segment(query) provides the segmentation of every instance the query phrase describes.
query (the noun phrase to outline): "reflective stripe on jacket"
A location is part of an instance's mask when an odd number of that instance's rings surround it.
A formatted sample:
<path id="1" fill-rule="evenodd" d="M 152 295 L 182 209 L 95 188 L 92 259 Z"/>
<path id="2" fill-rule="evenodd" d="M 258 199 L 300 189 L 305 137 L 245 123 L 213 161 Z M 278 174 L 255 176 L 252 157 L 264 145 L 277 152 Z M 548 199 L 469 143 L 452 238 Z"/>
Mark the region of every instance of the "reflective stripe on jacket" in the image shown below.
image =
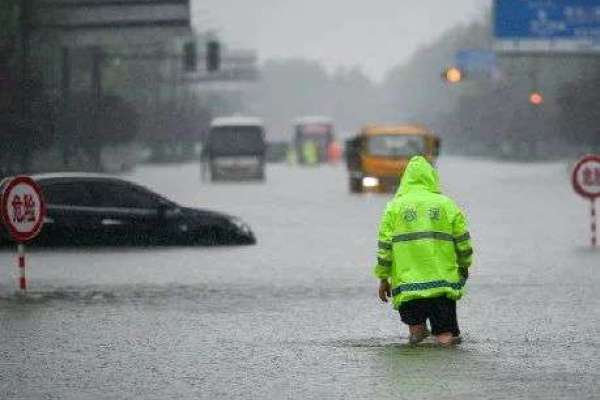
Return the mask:
<path id="1" fill-rule="evenodd" d="M 379 229 L 377 260 L 374 270 L 375 277 L 391 280 L 394 307 L 398 308 L 403 302 L 415 299 L 444 296 L 456 300 L 463 295 L 465 280 L 460 269 L 467 271 L 472 262 L 473 250 L 465 216 L 454 201 L 440 193 L 437 173 L 425 158 L 416 155 L 410 161 L 406 168 L 396 195 L 387 205 L 382 218 Z"/>

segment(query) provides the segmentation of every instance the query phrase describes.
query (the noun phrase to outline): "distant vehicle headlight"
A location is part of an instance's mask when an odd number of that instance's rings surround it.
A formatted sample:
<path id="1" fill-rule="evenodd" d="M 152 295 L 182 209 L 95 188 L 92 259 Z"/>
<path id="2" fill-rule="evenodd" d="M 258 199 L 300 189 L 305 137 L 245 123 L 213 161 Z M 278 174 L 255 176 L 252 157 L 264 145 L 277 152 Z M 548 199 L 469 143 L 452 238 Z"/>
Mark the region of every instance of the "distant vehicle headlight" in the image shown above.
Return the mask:
<path id="1" fill-rule="evenodd" d="M 362 181 L 362 185 L 367 188 L 377 187 L 379 184 L 379 179 L 375 177 L 363 177 Z"/>

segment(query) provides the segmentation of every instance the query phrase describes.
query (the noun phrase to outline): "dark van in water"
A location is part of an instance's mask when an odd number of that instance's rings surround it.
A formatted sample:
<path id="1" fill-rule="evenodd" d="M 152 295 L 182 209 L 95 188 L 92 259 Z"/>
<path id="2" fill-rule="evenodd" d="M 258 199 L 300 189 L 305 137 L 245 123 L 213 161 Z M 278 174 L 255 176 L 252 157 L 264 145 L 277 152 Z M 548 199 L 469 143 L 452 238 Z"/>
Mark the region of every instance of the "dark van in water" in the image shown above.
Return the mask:
<path id="1" fill-rule="evenodd" d="M 266 148 L 264 127 L 261 119 L 254 117 L 220 117 L 213 120 L 204 144 L 202 161 L 203 165 L 203 176 L 208 174 L 211 181 L 224 180 L 244 180 L 248 179 L 259 180 L 265 180 L 265 170 Z"/>

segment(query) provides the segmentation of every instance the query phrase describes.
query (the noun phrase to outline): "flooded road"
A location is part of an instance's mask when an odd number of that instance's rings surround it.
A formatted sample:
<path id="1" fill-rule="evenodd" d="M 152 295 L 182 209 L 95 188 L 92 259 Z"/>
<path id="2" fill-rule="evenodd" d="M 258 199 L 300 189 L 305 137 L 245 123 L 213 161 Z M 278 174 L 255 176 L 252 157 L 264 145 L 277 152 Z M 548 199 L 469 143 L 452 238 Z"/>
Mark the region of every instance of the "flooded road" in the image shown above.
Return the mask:
<path id="1" fill-rule="evenodd" d="M 0 399 L 216 399 L 363 399 L 488 398 L 597 399 L 600 376 L 600 296 L 600 252 L 588 250 L 589 207 L 570 190 L 567 163 L 524 164 L 442 157 L 439 164 L 443 189 L 455 198 L 469 215 L 476 254 L 466 298 L 458 304 L 459 320 L 465 341 L 453 350 L 426 345 L 406 347 L 407 333 L 397 314 L 377 299 L 377 283 L 371 274 L 375 251 L 377 224 L 388 195 L 349 195 L 344 167 L 301 168 L 270 164 L 265 184 L 201 184 L 198 165 L 142 167 L 128 177 L 187 205 L 210 208 L 238 215 L 251 224 L 258 238 L 257 246 L 208 248 L 179 247 L 154 249 L 130 248 L 35 250 L 29 254 L 30 295 L 25 299 L 14 296 L 14 253 L 5 250 L 0 256 Z"/>

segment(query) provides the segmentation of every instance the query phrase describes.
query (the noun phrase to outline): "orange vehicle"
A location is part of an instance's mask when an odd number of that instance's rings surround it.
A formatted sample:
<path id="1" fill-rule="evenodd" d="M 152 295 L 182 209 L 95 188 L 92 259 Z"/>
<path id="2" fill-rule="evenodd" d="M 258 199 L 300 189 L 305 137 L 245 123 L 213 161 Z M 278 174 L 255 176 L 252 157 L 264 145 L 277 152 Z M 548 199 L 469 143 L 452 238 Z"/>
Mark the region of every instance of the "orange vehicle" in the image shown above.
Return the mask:
<path id="1" fill-rule="evenodd" d="M 440 139 L 424 126 L 411 124 L 409 125 L 368 125 L 363 127 L 358 135 L 346 141 L 346 162 L 349 173 L 349 188 L 352 193 L 360 193 L 365 191 L 378 192 L 394 192 L 399 184 L 400 178 L 410 158 L 415 155 L 422 155 L 435 164 L 440 148 Z"/>

